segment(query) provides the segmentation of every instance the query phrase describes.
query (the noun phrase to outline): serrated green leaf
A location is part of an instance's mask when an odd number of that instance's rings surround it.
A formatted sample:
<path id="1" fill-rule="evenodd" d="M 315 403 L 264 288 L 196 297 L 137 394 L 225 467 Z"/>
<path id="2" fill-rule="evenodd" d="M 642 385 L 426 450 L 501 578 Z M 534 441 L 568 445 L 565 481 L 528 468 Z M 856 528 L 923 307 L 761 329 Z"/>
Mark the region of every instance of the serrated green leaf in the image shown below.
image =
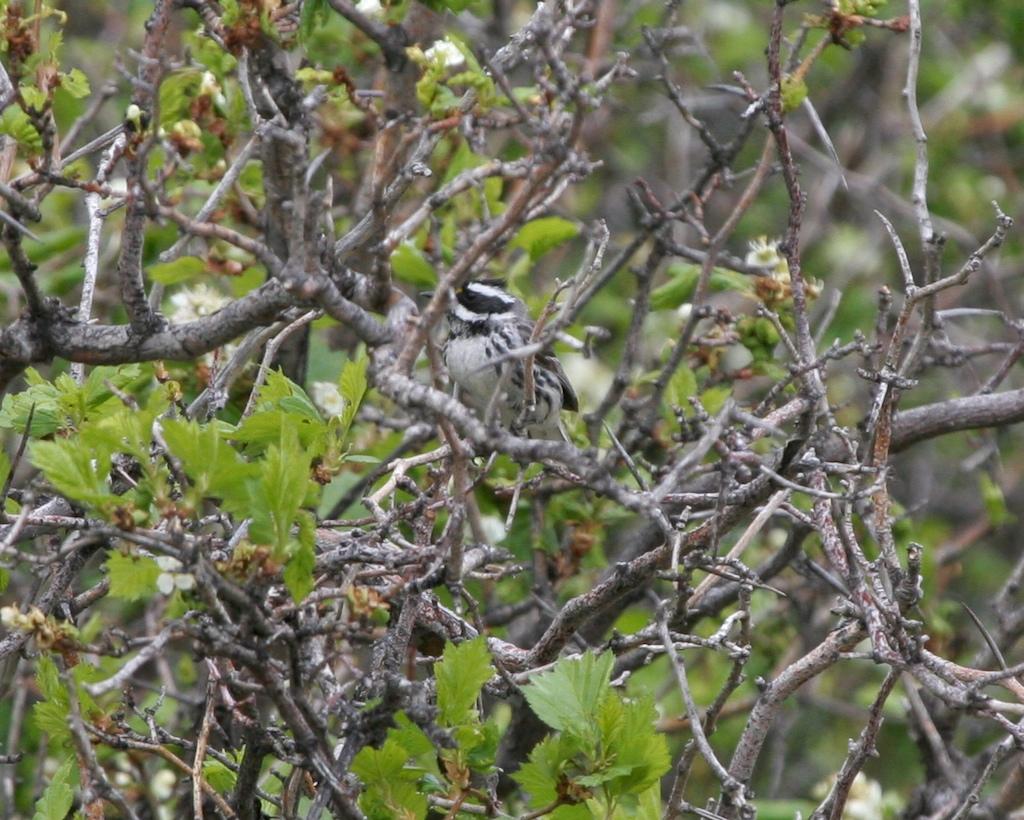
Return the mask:
<path id="1" fill-rule="evenodd" d="M 232 439 L 252 446 L 247 451 L 262 450 L 271 444 L 279 441 L 283 431 L 289 429 L 295 432 L 303 446 L 311 448 L 328 429 L 328 424 L 318 419 L 314 420 L 304 414 L 290 413 L 280 409 L 264 409 L 253 414 L 244 420 L 241 426 L 230 435 Z"/>
<path id="2" fill-rule="evenodd" d="M 400 244 L 391 255 L 390 264 L 397 278 L 419 288 L 431 288 L 437 283 L 437 275 L 433 265 L 426 258 L 411 242 L 405 241 Z"/>
<path id="3" fill-rule="evenodd" d="M 200 425 L 195 422 L 176 419 L 169 419 L 162 422 L 164 439 L 171 454 L 179 460 L 186 474 L 193 483 L 196 494 L 201 498 L 211 496 L 223 499 L 227 511 L 245 517 L 249 516 L 250 498 L 247 482 L 256 472 L 255 466 L 244 461 L 226 439 L 226 435 L 216 424 Z"/>
<path id="4" fill-rule="evenodd" d="M 46 93 L 34 86 L 26 85 L 19 88 L 22 97 L 26 105 L 37 110 L 41 110 L 45 104 L 47 99 Z"/>
<path id="5" fill-rule="evenodd" d="M 250 483 L 252 520 L 249 533 L 251 539 L 254 543 L 272 546 L 276 559 L 286 558 L 291 540 L 291 528 L 308 494 L 310 483 L 309 467 L 310 461 L 309 454 L 301 447 L 295 430 L 284 429 L 279 444 L 269 446 L 264 458 L 257 462 L 257 476 Z"/>
<path id="6" fill-rule="evenodd" d="M 32 153 L 38 153 L 42 148 L 42 139 L 27 114 L 20 108 L 15 105 L 9 105 L 0 116 L 0 134 L 11 137 L 18 145 Z"/>
<path id="7" fill-rule="evenodd" d="M 389 736 L 394 738 L 408 753 L 410 757 L 420 758 L 426 755 L 436 756 L 436 751 L 433 744 L 421 728 L 412 722 L 404 712 L 400 712 L 395 715 L 396 727 L 389 730 Z"/>
<path id="8" fill-rule="evenodd" d="M 358 752 L 352 762 L 351 771 L 358 776 L 365 785 L 370 786 L 386 782 L 408 776 L 408 772 L 404 771 L 405 764 L 409 756 L 409 752 L 393 738 L 388 737 L 379 749 L 365 747 Z"/>
<path id="9" fill-rule="evenodd" d="M 34 441 L 30 448 L 30 461 L 42 471 L 52 486 L 71 499 L 99 508 L 119 503 L 119 498 L 108 490 L 107 481 L 110 470 L 110 451 L 91 451 L 74 438 L 49 441 Z"/>
<path id="10" fill-rule="evenodd" d="M 450 643 L 446 644 L 441 661 L 435 665 L 435 671 L 440 725 L 451 727 L 476 719 L 475 703 L 484 684 L 493 674 L 490 655 L 484 638 L 481 636 L 457 645 Z"/>
<path id="11" fill-rule="evenodd" d="M 532 749 L 528 759 L 512 777 L 526 790 L 530 797 L 530 805 L 535 807 L 547 805 L 555 801 L 558 796 L 559 783 L 575 751 L 564 736 L 549 736 L 541 741 Z"/>
<path id="12" fill-rule="evenodd" d="M 54 773 L 42 795 L 35 805 L 33 820 L 64 820 L 73 805 L 74 797 L 74 787 L 77 782 L 77 768 L 74 756 L 67 758 Z"/>
<path id="13" fill-rule="evenodd" d="M 68 722 L 69 708 L 68 694 L 61 682 L 55 663 L 49 655 L 41 655 L 37 663 L 36 682 L 45 699 L 35 704 L 32 708 L 33 721 L 39 730 L 47 734 L 55 745 L 61 745 L 70 740 L 70 730 Z"/>
<path id="14" fill-rule="evenodd" d="M 410 753 L 390 735 L 379 750 L 364 746 L 354 759 L 350 770 L 367 786 L 359 799 L 359 806 L 370 820 L 390 820 L 396 818 L 421 820 L 427 816 L 428 806 L 426 797 L 417 786 L 418 772 L 405 767 Z"/>
<path id="15" fill-rule="evenodd" d="M 172 72 L 164 78 L 160 86 L 159 99 L 160 125 L 164 127 L 170 127 L 180 120 L 187 117 L 190 106 L 198 91 L 202 81 L 202 73 L 196 69 L 192 68 Z"/>
<path id="16" fill-rule="evenodd" d="M 614 762 L 601 772 L 605 788 L 611 795 L 639 794 L 658 781 L 671 765 L 665 737 L 655 731 L 655 724 L 658 716 L 652 700 L 648 696 L 626 701 L 615 694 L 602 705 L 602 712 L 607 712 L 611 719 L 601 716 L 601 749 Z"/>
<path id="17" fill-rule="evenodd" d="M 167 285 L 172 285 L 187 281 L 205 272 L 207 268 L 205 261 L 195 256 L 184 256 L 175 260 L 150 266 L 147 271 L 149 277 L 152 281 Z"/>
<path id="18" fill-rule="evenodd" d="M 30 436 L 34 438 L 45 437 L 57 431 L 66 417 L 60 409 L 60 392 L 54 385 L 44 382 L 30 385 L 26 390 L 18 394 L 6 395 L 0 408 L 0 429 L 10 429 L 23 434 L 31 416 Z M 26 377 L 35 372 L 31 367 L 26 373 Z"/>
<path id="19" fill-rule="evenodd" d="M 278 402 L 278 406 L 287 413 L 300 416 L 311 421 L 322 422 L 322 417 L 319 411 L 308 395 L 301 388 L 297 388 L 293 395 L 282 399 Z"/>
<path id="20" fill-rule="evenodd" d="M 36 668 L 36 682 L 42 696 L 48 700 L 62 700 L 67 701 L 67 694 L 60 680 L 59 673 L 53 660 L 49 655 L 41 654 L 38 660 Z"/>
<path id="21" fill-rule="evenodd" d="M 61 88 L 73 97 L 77 99 L 83 98 L 89 95 L 90 91 L 90 85 L 87 76 L 79 68 L 74 68 L 69 72 L 60 74 L 60 80 Z"/>
<path id="22" fill-rule="evenodd" d="M 614 659 L 610 652 L 597 655 L 587 652 L 579 659 L 565 659 L 558 661 L 552 669 L 533 678 L 523 690 L 524 695 L 531 708 L 539 718 L 552 728 L 584 738 L 593 737 L 599 707 L 609 691 L 610 670 Z"/>
<path id="23" fill-rule="evenodd" d="M 104 564 L 110 584 L 110 597 L 128 601 L 147 600 L 155 595 L 157 589 L 156 582 L 162 571 L 154 559 L 143 556 L 125 555 L 118 550 L 111 550 Z"/>
<path id="24" fill-rule="evenodd" d="M 510 246 L 521 248 L 527 252 L 531 260 L 535 261 L 554 248 L 578 235 L 579 227 L 574 223 L 561 217 L 552 216 L 533 220 L 522 226 L 510 242 Z"/>
<path id="25" fill-rule="evenodd" d="M 294 552 L 288 560 L 283 572 L 283 580 L 293 599 L 296 603 L 300 602 L 312 591 L 314 584 L 315 553 L 314 548 L 315 524 L 310 514 L 299 515 L 299 538 L 294 547 Z"/>

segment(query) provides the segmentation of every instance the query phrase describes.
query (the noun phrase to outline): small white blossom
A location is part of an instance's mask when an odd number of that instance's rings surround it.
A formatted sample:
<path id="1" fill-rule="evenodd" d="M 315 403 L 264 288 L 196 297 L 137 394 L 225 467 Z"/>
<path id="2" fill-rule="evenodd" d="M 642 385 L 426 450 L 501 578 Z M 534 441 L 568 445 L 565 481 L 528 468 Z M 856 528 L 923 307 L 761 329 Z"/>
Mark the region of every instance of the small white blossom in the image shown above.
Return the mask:
<path id="1" fill-rule="evenodd" d="M 174 772 L 168 769 L 161 769 L 153 775 L 150 781 L 150 790 L 152 794 L 157 800 L 166 801 L 170 799 L 173 794 L 177 781 L 177 777 Z"/>
<path id="2" fill-rule="evenodd" d="M 344 411 L 346 404 L 345 400 L 341 395 L 338 387 L 335 383 L 319 381 L 311 384 L 310 394 L 313 401 L 322 412 L 329 417 L 340 416 Z"/>
<path id="3" fill-rule="evenodd" d="M 174 575 L 174 583 L 176 588 L 182 591 L 189 591 L 195 587 L 195 578 L 191 574 L 185 573 Z"/>
<path id="4" fill-rule="evenodd" d="M 226 107 L 226 99 L 222 91 L 222 89 L 215 76 L 212 72 L 207 71 L 203 73 L 199 89 L 199 95 L 212 97 L 215 104 L 220 108 Z"/>
<path id="5" fill-rule="evenodd" d="M 160 569 L 166 572 L 178 572 L 183 568 L 183 564 L 176 558 L 169 556 L 158 556 L 154 559 Z"/>
<path id="6" fill-rule="evenodd" d="M 170 317 L 175 323 L 191 321 L 213 314 L 228 302 L 228 298 L 208 285 L 200 283 L 190 288 L 181 290 L 172 295 L 169 300 L 172 308 Z"/>
<path id="7" fill-rule="evenodd" d="M 883 792 L 879 782 L 869 778 L 861 772 L 856 775 L 850 790 L 849 797 L 844 812 L 844 818 L 851 820 L 873 820 L 884 815 L 884 807 Z"/>
<path id="8" fill-rule="evenodd" d="M 13 606 L 7 606 L 0 608 L 0 622 L 6 627 L 10 629 L 16 625 L 20 619 L 21 614 L 17 607 Z"/>
<path id="9" fill-rule="evenodd" d="M 190 288 L 180 290 L 172 295 L 169 299 L 170 306 L 169 317 L 173 323 L 193 321 L 216 313 L 230 301 L 228 297 L 206 284 L 200 283 Z M 221 361 L 229 359 L 238 346 L 231 344 L 221 346 Z M 207 366 L 213 362 L 213 353 L 207 353 L 201 359 Z"/>
<path id="10" fill-rule="evenodd" d="M 444 38 L 435 42 L 425 53 L 426 58 L 431 61 L 440 61 L 446 68 L 455 68 L 465 63 L 465 58 L 458 46 L 450 38 Z"/>
<path id="11" fill-rule="evenodd" d="M 787 260 L 779 252 L 779 240 L 771 240 L 763 236 L 749 243 L 750 250 L 745 257 L 745 263 L 750 266 L 755 266 L 761 268 L 767 268 L 776 280 L 789 282 L 789 269 Z"/>
<path id="12" fill-rule="evenodd" d="M 482 516 L 480 522 L 483 533 L 490 543 L 495 544 L 500 543 L 507 535 L 504 522 L 500 516 L 487 515 L 489 516 Z"/>
<path id="13" fill-rule="evenodd" d="M 359 0 L 356 6 L 356 10 L 362 14 L 371 17 L 382 18 L 384 15 L 384 10 L 379 0 Z"/>
<path id="14" fill-rule="evenodd" d="M 183 565 L 178 559 L 168 556 L 157 556 L 155 560 L 162 572 L 158 577 L 156 583 L 157 588 L 163 595 L 170 595 L 176 590 L 187 591 L 193 589 L 195 585 L 195 579 L 191 574 L 182 572 Z"/>

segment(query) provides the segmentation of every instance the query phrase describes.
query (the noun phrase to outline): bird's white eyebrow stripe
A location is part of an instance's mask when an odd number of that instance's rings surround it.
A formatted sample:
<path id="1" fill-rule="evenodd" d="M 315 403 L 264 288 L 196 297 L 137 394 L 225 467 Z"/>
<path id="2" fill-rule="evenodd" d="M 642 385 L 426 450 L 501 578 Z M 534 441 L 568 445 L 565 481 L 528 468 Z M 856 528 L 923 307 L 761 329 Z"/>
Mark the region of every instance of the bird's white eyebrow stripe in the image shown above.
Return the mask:
<path id="1" fill-rule="evenodd" d="M 457 302 L 453 305 L 452 312 L 459 320 L 470 323 L 483 321 L 486 317 L 486 314 L 478 314 L 470 310 L 461 304 Z"/>
<path id="2" fill-rule="evenodd" d="M 514 303 L 514 297 L 506 291 L 497 287 L 480 283 L 472 283 L 467 287 L 483 296 L 501 299 L 501 300 L 510 304 Z"/>
<path id="3" fill-rule="evenodd" d="M 515 320 L 518 316 L 512 311 L 497 313 L 477 313 L 456 302 L 453 306 L 451 311 L 457 319 L 469 323 L 475 323 L 482 322 L 489 319 L 498 321 L 509 320 Z"/>

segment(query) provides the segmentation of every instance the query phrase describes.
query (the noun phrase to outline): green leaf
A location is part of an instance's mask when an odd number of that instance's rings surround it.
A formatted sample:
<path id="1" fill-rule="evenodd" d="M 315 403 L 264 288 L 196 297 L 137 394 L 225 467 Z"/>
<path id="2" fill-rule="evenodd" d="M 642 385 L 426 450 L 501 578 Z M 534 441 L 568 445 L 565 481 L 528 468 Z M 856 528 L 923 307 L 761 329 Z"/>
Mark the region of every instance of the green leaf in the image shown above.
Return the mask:
<path id="1" fill-rule="evenodd" d="M 35 466 L 42 470 L 50 484 L 60 492 L 72 499 L 99 508 L 119 503 L 120 499 L 108 490 L 107 481 L 110 470 L 110 451 L 91 451 L 74 438 L 32 442 L 30 450 L 30 459 Z"/>
<path id="2" fill-rule="evenodd" d="M 396 727 L 389 730 L 389 737 L 393 737 L 408 753 L 410 757 L 421 758 L 428 755 L 432 757 L 436 756 L 436 750 L 433 744 L 421 728 L 412 722 L 404 712 L 400 712 L 395 715 Z"/>
<path id="3" fill-rule="evenodd" d="M 41 110 L 45 104 L 47 99 L 46 93 L 34 86 L 26 85 L 19 88 L 22 97 L 26 105 L 37 110 Z"/>
<path id="4" fill-rule="evenodd" d="M 148 275 L 151 280 L 166 285 L 172 285 L 187 281 L 205 272 L 207 267 L 205 261 L 195 256 L 184 256 L 172 261 L 153 265 L 148 268 Z"/>
<path id="5" fill-rule="evenodd" d="M 45 699 L 35 704 L 32 709 L 34 723 L 40 731 L 46 733 L 54 744 L 61 745 L 70 740 L 70 730 L 68 722 L 69 710 L 69 696 L 61 682 L 55 663 L 49 655 L 41 655 L 37 663 L 36 680 L 39 689 Z"/>
<path id="6" fill-rule="evenodd" d="M 18 145 L 32 153 L 38 153 L 42 148 L 42 139 L 27 114 L 20 108 L 14 105 L 9 105 L 0 116 L 0 134 L 10 136 Z"/>
<path id="7" fill-rule="evenodd" d="M 732 390 L 731 386 L 727 385 L 718 385 L 705 390 L 700 396 L 700 400 L 706 411 L 710 414 L 716 414 L 722 407 L 731 394 Z"/>
<path id="8" fill-rule="evenodd" d="M 665 737 L 654 730 L 658 715 L 652 700 L 648 696 L 627 701 L 616 695 L 607 699 L 603 705 L 601 719 L 601 748 L 614 762 L 603 773 L 602 782 L 609 793 L 615 795 L 640 793 L 659 781 L 671 764 Z"/>
<path id="9" fill-rule="evenodd" d="M 74 787 L 77 782 L 77 768 L 75 759 L 72 755 L 64 761 L 54 774 L 36 805 L 33 820 L 64 820 L 73 805 L 74 795 Z"/>
<path id="10" fill-rule="evenodd" d="M 45 382 L 31 383 L 27 390 L 17 394 L 6 394 L 0 407 L 0 429 L 12 429 L 20 434 L 24 432 L 30 416 L 32 420 L 30 434 L 34 438 L 44 437 L 58 431 L 65 417 L 60 408 L 60 392 L 54 385 Z M 26 379 L 30 381 L 39 374 L 30 367 L 26 372 Z"/>
<path id="11" fill-rule="evenodd" d="M 667 397 L 669 402 L 673 405 L 681 407 L 689 407 L 688 399 L 697 394 L 697 382 L 695 374 L 690 368 L 683 365 L 673 374 L 668 386 Z"/>
<path id="12" fill-rule="evenodd" d="M 229 792 L 234 788 L 237 778 L 236 773 L 226 765 L 218 760 L 208 758 L 203 761 L 203 775 L 207 782 L 218 792 L 223 794 Z"/>
<path id="13" fill-rule="evenodd" d="M 788 113 L 798 108 L 807 97 L 808 93 L 808 89 L 806 84 L 802 78 L 791 75 L 786 75 L 781 82 L 781 95 L 783 111 Z"/>
<path id="14" fill-rule="evenodd" d="M 169 419 L 161 422 L 165 441 L 171 454 L 179 460 L 186 474 L 193 483 L 197 494 L 200 498 L 211 496 L 223 499 L 227 511 L 249 517 L 250 496 L 245 482 L 257 472 L 254 466 L 245 462 L 226 440 L 222 431 L 214 424 L 204 426 L 192 421 Z"/>
<path id="15" fill-rule="evenodd" d="M 653 310 L 664 310 L 677 308 L 684 303 L 691 301 L 699 280 L 701 267 L 695 264 L 679 263 L 668 266 L 667 273 L 670 277 L 669 281 L 652 292 L 650 302 Z M 710 292 L 738 291 L 744 293 L 752 293 L 752 285 L 750 279 L 742 274 L 728 269 L 716 267 L 712 269 L 708 285 Z"/>
<path id="16" fill-rule="evenodd" d="M 511 247 L 523 248 L 529 255 L 531 260 L 535 261 L 554 248 L 578 235 L 579 227 L 574 223 L 561 217 L 553 216 L 533 220 L 525 224 L 517 233 L 510 242 Z"/>
<path id="17" fill-rule="evenodd" d="M 155 595 L 157 579 L 162 572 L 156 561 L 149 557 L 126 555 L 115 549 L 110 552 L 104 565 L 110 582 L 110 597 L 129 601 L 147 600 Z"/>
<path id="18" fill-rule="evenodd" d="M 77 99 L 83 98 L 89 95 L 90 91 L 90 85 L 87 77 L 80 69 L 74 68 L 69 72 L 60 74 L 60 78 L 61 88 L 73 97 Z"/>
<path id="19" fill-rule="evenodd" d="M 512 777 L 530 794 L 530 805 L 536 807 L 548 805 L 557 799 L 560 782 L 576 751 L 570 740 L 564 736 L 553 735 L 544 739 L 533 748 L 528 759 Z"/>
<path id="20" fill-rule="evenodd" d="M 593 737 L 599 707 L 610 690 L 609 683 L 613 657 L 611 653 L 596 655 L 588 651 L 581 658 L 559 660 L 551 670 L 533 678 L 523 691 L 527 701 L 537 716 L 553 729 L 564 731 L 582 738 Z"/>
<path id="21" fill-rule="evenodd" d="M 425 5 L 436 11 L 442 11 L 447 10 L 458 13 L 468 8 L 475 0 L 425 0 Z"/>
<path id="22" fill-rule="evenodd" d="M 315 524 L 311 515 L 306 514 L 299 517 L 299 529 L 300 535 L 296 549 L 289 559 L 283 572 L 283 580 L 293 599 L 296 603 L 300 602 L 312 591 L 314 584 L 315 553 L 314 548 Z"/>
<path id="23" fill-rule="evenodd" d="M 368 387 L 367 372 L 369 360 L 365 354 L 356 359 L 347 361 L 342 370 L 339 380 L 339 390 L 346 403 L 346 405 L 341 417 L 341 436 L 346 435 L 354 419 Z"/>
<path id="24" fill-rule="evenodd" d="M 427 798 L 417 786 L 418 772 L 405 766 L 409 756 L 408 751 L 389 735 L 380 749 L 365 747 L 355 756 L 350 770 L 357 775 L 366 787 L 359 799 L 359 805 L 370 820 L 417 819 L 426 818 L 428 809 Z"/>
<path id="25" fill-rule="evenodd" d="M 314 447 L 328 430 L 328 424 L 320 419 L 311 418 L 288 398 L 278 402 L 282 407 L 290 403 L 294 412 L 288 412 L 283 409 L 263 409 L 246 418 L 240 427 L 230 435 L 232 439 L 250 445 L 246 452 L 259 451 L 278 441 L 285 430 L 292 430 L 297 434 L 303 446 L 315 449 L 318 455 L 322 448 Z"/>
<path id="26" fill-rule="evenodd" d="M 327 0 L 306 0 L 303 4 L 300 19 L 300 38 L 304 42 L 312 35 L 316 27 L 326 25 L 330 11 Z"/>
<path id="27" fill-rule="evenodd" d="M 268 545 L 273 548 L 275 557 L 280 560 L 288 554 L 288 547 L 291 541 L 291 528 L 307 496 L 310 485 L 309 465 L 310 461 L 309 454 L 301 447 L 295 430 L 285 429 L 282 433 L 279 444 L 269 446 L 265 456 L 257 465 L 258 473 L 250 485 L 251 503 L 250 513 L 252 517 L 249 534 L 254 543 Z"/>
<path id="28" fill-rule="evenodd" d="M 188 117 L 189 108 L 199 89 L 202 81 L 202 73 L 196 69 L 191 68 L 173 72 L 166 76 L 160 85 L 159 98 L 160 126 L 169 128 L 179 121 Z"/>
<path id="29" fill-rule="evenodd" d="M 59 673 L 53 660 L 49 655 L 44 654 L 39 657 L 36 670 L 36 683 L 43 697 L 48 700 L 62 700 L 67 702 L 67 694 L 60 680 Z"/>
<path id="30" fill-rule="evenodd" d="M 434 267 L 426 258 L 421 251 L 408 241 L 404 241 L 391 253 L 390 262 L 393 271 L 398 278 L 416 287 L 423 288 L 433 287 L 437 282 L 437 275 Z"/>
<path id="31" fill-rule="evenodd" d="M 435 665 L 435 669 L 439 715 L 438 722 L 443 726 L 451 727 L 477 719 L 475 703 L 484 684 L 494 674 L 484 636 L 457 645 L 450 643 L 446 644 L 441 661 Z"/>
<path id="32" fill-rule="evenodd" d="M 653 291 L 650 297 L 650 302 L 652 310 L 665 310 L 678 308 L 682 304 L 691 300 L 700 276 L 700 268 L 694 265 L 678 266 L 670 266 L 669 270 L 670 280 Z"/>
<path id="33" fill-rule="evenodd" d="M 388 781 L 395 778 L 400 778 L 408 774 L 404 771 L 405 763 L 409 756 L 409 752 L 394 739 L 389 737 L 379 749 L 365 747 L 358 752 L 352 762 L 351 771 L 355 774 L 368 786 Z"/>
<path id="34" fill-rule="evenodd" d="M 1015 516 L 1008 509 L 1003 491 L 999 484 L 993 480 L 991 476 L 986 473 L 979 473 L 979 480 L 981 495 L 990 523 L 993 527 L 998 527 L 1011 522 L 1015 520 Z"/>

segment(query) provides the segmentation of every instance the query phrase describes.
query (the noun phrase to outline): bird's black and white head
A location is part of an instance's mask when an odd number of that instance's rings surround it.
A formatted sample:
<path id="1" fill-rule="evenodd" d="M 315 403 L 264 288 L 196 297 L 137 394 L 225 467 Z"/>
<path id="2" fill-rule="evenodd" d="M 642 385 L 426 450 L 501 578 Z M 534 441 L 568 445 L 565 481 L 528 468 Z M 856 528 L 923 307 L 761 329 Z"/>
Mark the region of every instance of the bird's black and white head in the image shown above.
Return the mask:
<path id="1" fill-rule="evenodd" d="M 528 317 L 525 304 L 506 290 L 498 280 L 484 280 L 468 283 L 457 291 L 448 311 L 448 320 L 452 333 L 476 333 L 488 331 L 497 324 L 520 321 Z"/>

